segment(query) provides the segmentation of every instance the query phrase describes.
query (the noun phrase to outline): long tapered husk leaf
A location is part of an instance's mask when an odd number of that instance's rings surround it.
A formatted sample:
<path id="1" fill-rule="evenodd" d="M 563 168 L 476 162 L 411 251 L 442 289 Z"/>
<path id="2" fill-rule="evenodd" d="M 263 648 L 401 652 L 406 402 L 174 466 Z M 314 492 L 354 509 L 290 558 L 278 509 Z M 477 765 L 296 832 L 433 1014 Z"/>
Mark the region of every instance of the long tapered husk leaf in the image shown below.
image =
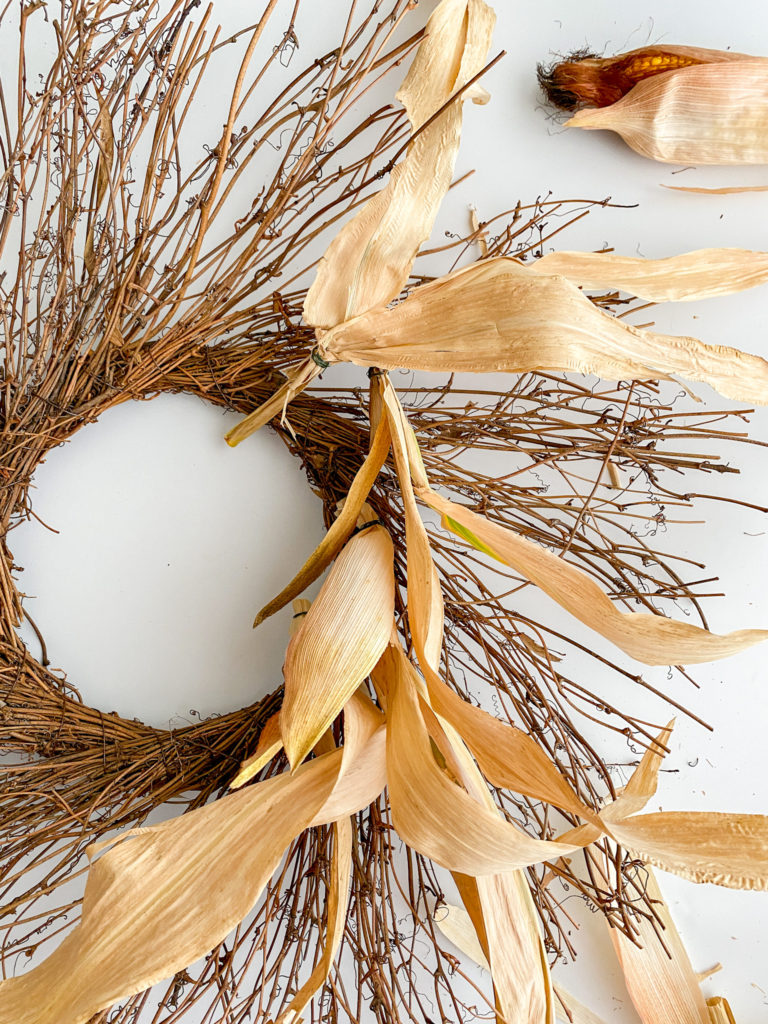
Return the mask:
<path id="1" fill-rule="evenodd" d="M 390 369 L 401 367 L 414 370 L 487 372 L 570 371 L 596 374 L 607 379 L 644 379 L 675 374 L 709 384 L 726 397 L 749 402 L 768 403 L 768 361 L 724 346 L 709 346 L 694 338 L 666 336 L 635 328 L 597 308 L 575 285 L 561 276 L 541 273 L 510 258 L 500 257 L 472 265 L 417 289 L 412 296 L 390 309 L 377 308 L 328 332 L 322 341 L 327 358 Z"/>
<path id="2" fill-rule="evenodd" d="M 536 922 L 536 911 L 525 875 L 520 870 L 501 874 L 479 877 L 477 883 L 488 940 L 491 970 L 497 997 L 497 1024 L 554 1024 L 554 1002 L 545 949 Z M 521 956 L 520 951 L 524 951 L 529 955 Z"/>
<path id="3" fill-rule="evenodd" d="M 274 1024 L 291 1024 L 300 1019 L 300 1014 L 327 979 L 344 933 L 349 897 L 349 885 L 352 863 L 352 827 L 350 818 L 344 818 L 334 823 L 334 846 L 327 909 L 327 928 L 322 955 L 309 977 L 299 989 L 290 1004 L 276 1020 Z"/>
<path id="4" fill-rule="evenodd" d="M 387 381 L 383 386 L 383 400 L 389 422 L 397 471 L 405 510 L 408 566 L 408 600 L 409 620 L 418 658 L 426 677 L 430 698 L 435 709 L 461 736 L 471 749 L 485 777 L 495 785 L 504 786 L 537 799 L 541 799 L 593 821 L 592 811 L 582 802 L 535 741 L 519 729 L 466 702 L 445 684 L 436 671 L 437 664 L 431 646 L 440 630 L 434 621 L 439 617 L 442 623 L 442 600 L 431 554 L 429 540 L 415 502 L 411 473 L 425 487 L 428 482 L 415 439 L 391 383 Z"/>
<path id="5" fill-rule="evenodd" d="M 674 719 L 661 731 L 648 748 L 626 785 L 616 799 L 607 805 L 601 812 L 600 817 L 605 821 L 619 821 L 644 809 L 648 802 L 656 793 L 660 768 L 667 751 L 674 723 Z"/>
<path id="6" fill-rule="evenodd" d="M 339 554 L 319 594 L 305 617 L 304 624 L 289 644 L 284 667 L 285 693 L 280 722 L 283 744 L 292 767 L 297 767 L 360 684 L 376 665 L 390 637 L 394 612 L 394 552 L 390 535 L 381 525 L 373 525 L 354 536 Z"/>
<path id="7" fill-rule="evenodd" d="M 619 289 L 651 302 L 690 301 L 731 294 L 768 282 L 768 253 L 734 248 L 699 250 L 662 259 L 619 256 L 613 253 L 590 253 L 563 251 L 549 253 L 529 265 L 536 271 L 564 276 L 577 285 L 594 290 Z"/>
<path id="8" fill-rule="evenodd" d="M 279 751 L 282 747 L 282 738 L 280 728 L 280 711 L 272 714 L 263 727 L 258 742 L 256 750 L 252 755 L 243 761 L 237 774 L 230 785 L 231 790 L 240 788 L 256 776 Z"/>
<path id="9" fill-rule="evenodd" d="M 651 864 L 696 882 L 711 882 L 728 888 L 762 890 L 768 889 L 768 816 L 706 812 L 662 812 L 631 817 L 610 825 L 611 834 L 633 855 Z"/>
<path id="10" fill-rule="evenodd" d="M 388 423 L 383 420 L 378 425 L 369 451 L 362 465 L 355 476 L 341 510 L 322 540 L 290 583 L 258 613 L 254 622 L 254 628 L 281 609 L 318 579 L 338 554 L 354 529 L 361 510 L 388 454 L 390 443 Z"/>
<path id="11" fill-rule="evenodd" d="M 410 70 L 397 96 L 405 107 L 414 132 L 423 128 L 410 146 L 406 158 L 392 170 L 387 186 L 373 197 L 336 236 L 320 264 L 304 305 L 305 322 L 326 329 L 396 297 L 407 281 L 416 252 L 430 234 L 440 204 L 451 183 L 460 140 L 464 95 L 448 105 L 428 126 L 426 122 L 445 106 L 453 95 L 482 70 L 490 44 L 495 14 L 482 0 L 443 0 L 432 14 Z"/>
<path id="12" fill-rule="evenodd" d="M 466 899 L 468 880 L 475 888 L 470 891 L 474 917 L 463 907 L 443 904 L 433 918 L 439 930 L 462 952 L 483 968 L 492 971 L 497 997 L 497 1021 L 501 1024 L 548 1024 L 553 1018 L 555 986 L 550 984 L 545 952 L 536 922 L 537 916 L 524 875 L 519 872 L 466 880 L 460 887 L 462 899 Z M 494 958 L 495 972 L 490 965 L 488 955 Z M 597 1024 L 585 1020 L 582 1024 Z"/>
<path id="13" fill-rule="evenodd" d="M 309 357 L 293 370 L 284 384 L 265 402 L 241 421 L 225 435 L 225 439 L 231 447 L 235 447 L 278 415 L 283 414 L 293 398 L 302 392 L 322 371 L 322 366 Z"/>
<path id="14" fill-rule="evenodd" d="M 592 1011 L 556 982 L 553 986 L 555 998 L 555 1012 L 557 1019 L 566 1024 L 606 1024 L 605 1020 Z"/>
<path id="15" fill-rule="evenodd" d="M 617 607 L 588 575 L 540 546 L 501 526 L 429 490 L 419 494 L 425 502 L 442 514 L 449 529 L 474 547 L 505 563 L 536 585 L 568 612 L 637 660 L 652 665 L 701 663 L 732 655 L 768 638 L 768 630 L 744 629 L 721 636 L 691 624 L 678 622 L 659 615 L 619 611 Z"/>
<path id="16" fill-rule="evenodd" d="M 206 806 L 159 825 L 134 830 L 89 848 L 91 857 L 111 844 L 111 848 L 90 866 L 81 921 L 46 960 L 27 974 L 0 982 L 0 1021 L 6 1024 L 85 1024 L 96 1013 L 176 973 L 209 951 L 251 910 L 290 842 L 308 826 L 344 819 L 375 799 L 385 785 L 384 731 L 361 699 L 355 698 L 347 707 L 349 745 L 304 765 L 293 775 L 281 775 L 237 792 Z M 190 892 L 205 892 L 205 900 L 190 900 Z"/>
<path id="17" fill-rule="evenodd" d="M 635 919 L 636 943 L 617 929 L 610 929 L 611 938 L 624 974 L 625 983 L 642 1024 L 710 1024 L 710 1017 L 693 968 L 652 871 L 646 868 L 638 880 L 653 901 L 654 909 L 661 922 L 660 939 L 652 923 L 645 916 Z"/>
<path id="18" fill-rule="evenodd" d="M 768 61 L 757 58 L 691 66 L 642 80 L 617 102 L 605 107 L 581 109 L 567 122 L 568 126 L 590 129 L 607 129 L 618 133 L 631 148 L 642 155 L 661 162 L 688 164 L 759 164 L 768 162 Z"/>
<path id="19" fill-rule="evenodd" d="M 391 645 L 385 655 L 388 675 L 387 756 L 389 792 L 395 829 L 410 846 L 450 870 L 475 875 L 494 874 L 533 864 L 569 852 L 557 843 L 532 839 L 473 799 L 464 789 L 455 784 L 436 762 L 420 708 L 414 669 L 399 647 Z"/>

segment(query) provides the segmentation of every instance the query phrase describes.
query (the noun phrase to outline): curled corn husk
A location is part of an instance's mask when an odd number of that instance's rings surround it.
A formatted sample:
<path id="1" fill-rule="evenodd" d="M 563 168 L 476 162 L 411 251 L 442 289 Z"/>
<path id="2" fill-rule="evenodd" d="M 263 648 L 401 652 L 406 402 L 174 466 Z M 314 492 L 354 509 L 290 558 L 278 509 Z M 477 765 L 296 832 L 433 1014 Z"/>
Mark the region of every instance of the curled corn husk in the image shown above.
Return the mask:
<path id="1" fill-rule="evenodd" d="M 533 839 L 476 801 L 440 767 L 434 757 L 429 733 L 420 706 L 415 670 L 399 647 L 392 644 L 387 651 L 387 764 L 390 800 L 395 829 L 410 846 L 450 870 L 477 876 L 506 872 L 571 852 L 579 847 Z"/>
<path id="2" fill-rule="evenodd" d="M 88 848 L 90 858 L 109 847 L 90 867 L 80 922 L 47 959 L 26 974 L 0 982 L 0 1021 L 18 1024 L 85 1024 L 98 1012 L 176 973 L 209 951 L 250 912 L 291 841 L 309 826 L 341 821 L 375 799 L 386 784 L 384 733 L 380 715 L 356 695 L 345 710 L 345 746 L 305 764 L 298 771 L 266 780 L 164 823 L 131 831 Z M 205 900 L 190 900 L 190 892 L 205 892 Z"/>
<path id="3" fill-rule="evenodd" d="M 293 768 L 300 764 L 358 687 L 376 665 L 390 638 L 394 613 L 394 551 L 390 535 L 378 522 L 369 507 L 364 504 L 359 518 L 360 530 L 342 549 L 321 590 L 289 645 L 284 666 L 285 694 L 280 720 L 281 734 L 286 753 Z"/>
<path id="4" fill-rule="evenodd" d="M 720 636 L 696 626 L 648 613 L 622 612 L 587 574 L 540 546 L 466 508 L 443 497 L 430 489 L 421 495 L 427 504 L 442 514 L 446 527 L 473 547 L 503 562 L 534 583 L 568 612 L 637 660 L 650 665 L 701 663 L 732 655 L 768 638 L 768 630 L 744 629 Z"/>
<path id="5" fill-rule="evenodd" d="M 577 111 L 566 125 L 588 129 L 606 129 L 618 133 L 630 147 L 643 156 L 666 163 L 727 165 L 734 164 L 760 164 L 768 162 L 768 59 L 720 53 L 714 60 L 670 56 L 666 66 L 651 67 L 647 76 L 639 76 L 625 92 L 623 84 L 615 101 L 610 100 L 610 91 L 596 87 L 598 101 L 609 100 L 608 105 L 590 106 Z M 590 80 L 598 82 L 615 78 L 615 64 L 591 61 Z M 578 101 L 594 102 L 595 97 L 584 94 L 578 95 Z"/>
<path id="6" fill-rule="evenodd" d="M 619 289 L 651 302 L 690 301 L 734 293 L 765 283 L 768 279 L 768 253 L 740 249 L 722 248 L 700 250 L 662 259 L 649 259 L 619 256 L 613 253 L 587 253 L 563 251 L 549 253 L 529 265 L 538 271 L 565 276 L 576 285 L 591 289 Z"/>
<path id="7" fill-rule="evenodd" d="M 230 785 L 230 789 L 238 789 L 255 777 L 272 759 L 282 747 L 282 738 L 280 728 L 280 711 L 273 713 L 265 723 L 260 734 L 256 751 L 249 757 L 243 761 L 237 774 Z"/>
<path id="8" fill-rule="evenodd" d="M 300 594 L 324 572 L 338 554 L 354 529 L 364 503 L 387 456 L 390 445 L 388 424 L 384 421 L 378 424 L 369 452 L 355 477 L 339 514 L 320 543 L 290 583 L 258 613 L 253 626 L 258 626 L 267 618 L 278 611 Z"/>
<path id="9" fill-rule="evenodd" d="M 709 384 L 727 398 L 762 404 L 768 403 L 768 361 L 726 346 L 709 346 L 694 338 L 666 336 L 635 328 L 597 308 L 573 283 L 559 275 L 544 274 L 505 256 L 477 263 L 418 288 L 411 296 L 391 309 L 377 308 L 328 332 L 321 341 L 325 358 L 388 369 L 401 368 L 439 372 L 449 371 L 488 372 L 571 371 L 596 374 L 606 379 L 644 380 L 673 374 Z"/>
<path id="10" fill-rule="evenodd" d="M 594 817 L 534 740 L 522 731 L 463 700 L 445 684 L 436 671 L 437 663 L 430 649 L 431 640 L 440 632 L 434 620 L 438 616 L 442 625 L 442 599 L 432 559 L 429 540 L 417 508 L 411 476 L 424 488 L 429 485 L 416 440 L 391 384 L 388 380 L 384 385 L 383 402 L 389 422 L 397 472 L 403 498 L 406 521 L 408 607 L 410 625 L 418 659 L 426 678 L 430 697 L 435 709 L 468 744 L 486 778 L 493 783 L 548 802 L 590 820 Z"/>
<path id="11" fill-rule="evenodd" d="M 415 137 L 404 160 L 392 170 L 388 182 L 337 235 L 323 258 L 304 304 L 304 319 L 315 327 L 328 328 L 395 298 L 407 281 L 416 252 L 430 234 L 440 204 L 451 183 L 460 140 L 463 101 L 467 98 L 484 101 L 485 93 L 468 89 L 453 104 L 447 101 L 484 68 L 496 15 L 482 0 L 443 0 L 429 19 L 422 42 L 397 97 L 405 106 Z M 438 117 L 427 123 L 444 106 Z"/>
<path id="12" fill-rule="evenodd" d="M 636 875 L 638 884 L 650 896 L 661 924 L 656 926 L 644 916 L 633 919 L 637 943 L 633 941 L 617 929 L 610 929 L 611 938 L 624 974 L 624 979 L 631 998 L 642 1024 L 711 1024 L 710 1016 L 696 976 L 685 948 L 651 869 L 644 869 Z"/>

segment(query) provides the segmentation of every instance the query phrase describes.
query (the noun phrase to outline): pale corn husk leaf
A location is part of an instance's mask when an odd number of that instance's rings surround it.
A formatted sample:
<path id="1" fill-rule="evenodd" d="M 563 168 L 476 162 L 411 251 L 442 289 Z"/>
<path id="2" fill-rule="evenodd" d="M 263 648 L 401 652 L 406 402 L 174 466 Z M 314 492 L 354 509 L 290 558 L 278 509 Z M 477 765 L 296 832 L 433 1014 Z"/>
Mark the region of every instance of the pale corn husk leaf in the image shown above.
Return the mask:
<path id="1" fill-rule="evenodd" d="M 562 275 L 577 285 L 594 290 L 619 289 L 651 302 L 698 300 L 742 291 L 768 282 L 768 253 L 734 248 L 698 250 L 663 259 L 650 259 L 620 256 L 613 253 L 589 253 L 562 251 L 549 253 L 529 265 L 539 272 Z"/>
<path id="2" fill-rule="evenodd" d="M 465 908 L 447 903 L 441 903 L 435 908 L 433 919 L 439 931 L 462 953 L 483 969 L 490 971 L 490 966 L 470 916 Z"/>
<path id="3" fill-rule="evenodd" d="M 726 195 L 768 191 L 768 185 L 762 186 L 746 186 L 712 187 L 673 186 L 663 183 L 661 186 L 669 190 L 696 194 L 715 195 Z"/>
<path id="4" fill-rule="evenodd" d="M 407 280 L 418 248 L 430 236 L 439 205 L 450 185 L 461 133 L 463 96 L 449 106 L 414 139 L 404 160 L 392 170 L 388 183 L 340 230 L 322 259 L 304 305 L 304 321 L 320 328 L 329 328 L 372 307 L 389 302 L 399 294 Z M 415 133 L 464 85 L 482 70 L 490 44 L 495 14 L 482 0 L 442 0 L 428 21 L 426 33 L 397 97 L 405 107 Z"/>
<path id="5" fill-rule="evenodd" d="M 285 416 L 285 412 L 292 399 L 303 392 L 322 371 L 322 367 L 312 359 L 309 358 L 298 364 L 275 394 L 240 422 L 225 435 L 225 440 L 231 447 L 235 447 L 278 415 Z"/>
<path id="6" fill-rule="evenodd" d="M 607 107 L 581 109 L 567 122 L 568 126 L 590 129 L 607 129 L 618 133 L 631 148 L 642 155 L 661 162 L 685 164 L 759 164 L 768 162 L 768 60 L 752 59 L 691 66 L 642 80 L 617 102 Z"/>
<path id="7" fill-rule="evenodd" d="M 709 882 L 729 888 L 759 890 L 768 890 L 768 816 L 706 812 L 662 812 L 631 817 L 610 825 L 610 832 L 632 855 L 658 867 L 696 882 Z"/>
<path id="8" fill-rule="evenodd" d="M 605 1024 L 604 1020 L 578 1000 L 560 985 L 554 982 L 553 987 L 555 997 L 555 1016 L 565 1024 Z"/>
<path id="9" fill-rule="evenodd" d="M 389 428 L 386 421 L 382 421 L 377 428 L 368 454 L 353 480 L 341 511 L 322 540 L 290 583 L 258 613 L 253 626 L 257 626 L 281 609 L 319 578 L 341 550 L 354 528 L 362 508 L 387 456 L 390 447 Z"/>
<path id="10" fill-rule="evenodd" d="M 0 982 L 0 1020 L 21 1024 L 86 1024 L 94 1014 L 174 974 L 212 949 L 251 910 L 290 842 L 308 826 L 340 820 L 368 805 L 381 791 L 386 781 L 382 727 L 372 734 L 369 713 L 356 697 L 347 708 L 351 745 L 313 760 L 295 773 L 272 778 L 162 824 L 131 831 L 88 849 L 90 857 L 111 846 L 90 868 L 80 923 L 45 961 L 24 975 Z M 204 901 L 189 900 L 189 892 L 206 892 Z"/>
<path id="11" fill-rule="evenodd" d="M 478 877 L 477 883 L 488 940 L 491 968 L 497 999 L 497 1024 L 554 1024 L 554 1000 L 545 950 L 538 926 L 536 911 L 525 876 L 520 870 L 501 874 Z"/>
<path id="12" fill-rule="evenodd" d="M 391 309 L 377 308 L 328 332 L 322 342 L 328 358 L 389 369 L 400 368 L 437 372 L 454 371 L 487 372 L 572 371 L 595 374 L 608 380 L 642 380 L 675 374 L 709 384 L 727 398 L 768 404 L 768 361 L 724 346 L 708 346 L 694 338 L 665 336 L 633 327 L 597 308 L 576 286 L 561 276 L 544 274 L 505 256 L 477 263 L 418 288 L 414 294 Z"/>
<path id="13" fill-rule="evenodd" d="M 616 799 L 602 810 L 600 816 L 604 821 L 613 822 L 620 821 L 644 809 L 648 802 L 656 793 L 660 768 L 667 751 L 674 723 L 673 719 L 659 734 L 647 749 L 626 785 Z"/>
<path id="14" fill-rule="evenodd" d="M 282 747 L 282 738 L 280 728 L 280 715 L 279 711 L 269 717 L 263 726 L 255 753 L 242 762 L 238 773 L 230 784 L 230 789 L 239 789 L 253 778 L 272 760 Z"/>
<path id="15" fill-rule="evenodd" d="M 442 598 L 431 554 L 429 540 L 415 502 L 411 474 L 425 487 L 428 483 L 416 440 L 391 383 L 387 381 L 384 387 L 383 400 L 389 422 L 396 467 L 406 515 L 409 620 L 418 659 L 424 672 L 434 708 L 470 747 L 483 773 L 494 785 L 503 786 L 594 820 L 594 815 L 577 796 L 536 742 L 520 730 L 463 700 L 447 686 L 437 673 L 439 648 L 437 642 L 442 626 Z"/>
<path id="16" fill-rule="evenodd" d="M 722 997 L 713 997 L 705 1001 L 710 1015 L 711 1024 L 736 1024 L 735 1020 L 728 1001 Z"/>
<path id="17" fill-rule="evenodd" d="M 505 563 L 536 585 L 568 612 L 637 660 L 652 665 L 701 663 L 732 655 L 768 638 L 768 630 L 740 630 L 721 636 L 690 624 L 647 613 L 621 612 L 588 575 L 542 547 L 499 525 L 429 490 L 419 494 L 424 501 L 443 515 L 446 526 L 472 546 Z"/>
<path id="18" fill-rule="evenodd" d="M 416 504 L 411 478 L 407 436 L 410 431 L 391 382 L 380 382 L 383 405 L 389 425 L 395 463 L 405 513 L 408 609 L 409 625 L 416 644 L 420 664 L 436 672 L 439 666 L 443 639 L 444 607 L 441 587 L 432 556 L 430 543 Z"/>
<path id="19" fill-rule="evenodd" d="M 433 755 L 430 739 L 420 708 L 414 669 L 399 647 L 390 646 L 382 660 L 388 679 L 387 769 L 393 822 L 400 836 L 414 849 L 450 870 L 475 875 L 494 874 L 519 868 L 570 852 L 577 847 L 564 847 L 557 843 L 532 839 L 474 799 L 439 767 Z"/>
<path id="20" fill-rule="evenodd" d="M 344 933 L 349 899 L 349 889 L 352 864 L 352 827 L 350 818 L 344 818 L 334 823 L 334 844 L 327 909 L 328 925 L 322 955 L 306 982 L 300 987 L 290 1004 L 276 1020 L 274 1024 L 291 1024 L 300 1020 L 300 1015 L 313 997 L 326 982 Z"/>
<path id="21" fill-rule="evenodd" d="M 609 929 L 615 950 L 623 971 L 626 986 L 642 1024 L 711 1024 L 709 1013 L 687 953 L 651 870 L 647 868 L 638 879 L 654 902 L 654 908 L 661 921 L 663 945 L 652 924 L 644 917 L 635 919 L 639 946 L 617 929 Z"/>
<path id="22" fill-rule="evenodd" d="M 376 665 L 389 640 L 394 613 L 394 553 L 391 538 L 383 526 L 375 525 L 355 535 L 340 552 L 318 596 L 304 619 L 304 624 L 289 644 L 284 667 L 285 692 L 280 721 L 281 733 L 286 753 L 293 769 L 303 760 L 361 683 Z"/>

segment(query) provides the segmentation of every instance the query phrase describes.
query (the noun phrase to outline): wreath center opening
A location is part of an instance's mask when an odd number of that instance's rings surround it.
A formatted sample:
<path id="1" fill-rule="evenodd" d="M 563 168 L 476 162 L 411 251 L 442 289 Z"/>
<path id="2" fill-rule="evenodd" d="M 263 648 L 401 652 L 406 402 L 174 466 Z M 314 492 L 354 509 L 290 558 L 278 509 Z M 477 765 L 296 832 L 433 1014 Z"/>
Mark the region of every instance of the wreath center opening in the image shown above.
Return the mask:
<path id="1" fill-rule="evenodd" d="M 63 672 L 88 704 L 159 727 L 178 726 L 252 703 L 279 686 L 291 612 L 276 616 L 254 631 L 251 626 L 255 612 L 281 588 L 286 577 L 323 536 L 322 504 L 309 488 L 300 467 L 271 432 L 265 430 L 235 451 L 226 447 L 222 435 L 238 420 L 191 396 L 175 395 L 118 406 L 78 432 L 68 444 L 51 452 L 33 476 L 32 509 L 50 529 L 34 518 L 16 527 L 10 538 L 15 563 L 25 569 L 16 577 L 26 610 L 44 638 L 51 669 Z M 26 621 L 20 631 L 31 652 L 39 657 L 40 644 Z"/>

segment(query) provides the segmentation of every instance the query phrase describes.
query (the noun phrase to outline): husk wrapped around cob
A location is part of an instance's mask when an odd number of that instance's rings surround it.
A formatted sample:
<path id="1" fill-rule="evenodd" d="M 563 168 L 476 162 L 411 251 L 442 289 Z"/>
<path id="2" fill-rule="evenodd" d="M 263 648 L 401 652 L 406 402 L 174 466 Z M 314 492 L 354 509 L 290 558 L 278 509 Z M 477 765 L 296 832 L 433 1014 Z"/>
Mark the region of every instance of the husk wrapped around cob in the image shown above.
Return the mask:
<path id="1" fill-rule="evenodd" d="M 539 81 L 550 102 L 564 109 L 577 109 L 567 126 L 615 131 L 636 153 L 665 163 L 726 165 L 768 163 L 768 58 L 692 47 L 665 46 L 643 48 L 608 58 L 578 55 L 549 69 L 539 68 Z"/>

